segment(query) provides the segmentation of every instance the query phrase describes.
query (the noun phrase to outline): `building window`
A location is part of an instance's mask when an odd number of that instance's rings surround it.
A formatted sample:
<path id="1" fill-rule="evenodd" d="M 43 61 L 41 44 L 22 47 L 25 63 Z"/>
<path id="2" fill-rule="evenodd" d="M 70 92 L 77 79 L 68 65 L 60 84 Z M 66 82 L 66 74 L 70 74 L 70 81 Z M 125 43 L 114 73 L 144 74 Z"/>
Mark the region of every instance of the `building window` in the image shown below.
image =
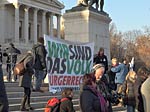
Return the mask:
<path id="1" fill-rule="evenodd" d="M 22 39 L 22 21 L 20 21 L 19 24 L 19 38 Z"/>
<path id="2" fill-rule="evenodd" d="M 29 31 L 28 36 L 30 41 L 31 39 L 31 24 L 30 22 L 28 28 Z"/>
<path id="3" fill-rule="evenodd" d="M 40 35 L 40 25 L 38 23 L 37 28 L 37 40 Z"/>

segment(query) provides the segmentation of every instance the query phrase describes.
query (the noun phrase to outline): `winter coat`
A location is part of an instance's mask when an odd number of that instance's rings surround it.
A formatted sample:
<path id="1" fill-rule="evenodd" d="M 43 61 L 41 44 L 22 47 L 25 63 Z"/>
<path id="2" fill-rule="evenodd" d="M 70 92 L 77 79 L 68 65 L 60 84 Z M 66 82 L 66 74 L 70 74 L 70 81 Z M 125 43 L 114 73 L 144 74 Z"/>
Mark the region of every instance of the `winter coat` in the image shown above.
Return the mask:
<path id="1" fill-rule="evenodd" d="M 74 108 L 73 107 L 72 98 L 66 97 L 69 99 L 67 100 L 66 100 L 62 102 L 61 101 L 60 108 L 60 112 L 75 112 Z"/>
<path id="2" fill-rule="evenodd" d="M 150 112 L 150 75 L 143 83 L 141 87 L 141 92 L 144 104 L 144 108 L 145 112 Z"/>
<path id="3" fill-rule="evenodd" d="M 105 74 L 108 69 L 108 60 L 106 55 L 101 55 L 103 56 L 96 55 L 94 58 L 94 63 L 97 64 L 103 64 L 105 67 Z"/>
<path id="4" fill-rule="evenodd" d="M 96 82 L 98 91 L 102 94 L 106 101 L 110 99 L 110 95 L 108 89 L 108 88 L 103 81 L 104 80 L 100 80 Z"/>
<path id="5" fill-rule="evenodd" d="M 37 44 L 33 46 L 34 53 L 35 57 L 34 69 L 37 70 L 41 70 L 46 69 L 46 56 L 47 52 L 45 48 L 45 46 L 40 43 L 37 43 Z"/>
<path id="6" fill-rule="evenodd" d="M 146 77 L 144 77 L 138 76 L 135 82 L 134 89 L 136 101 L 136 109 L 140 112 L 144 112 L 144 108 L 143 101 L 140 89 L 141 89 L 142 82 L 143 83 L 146 79 Z"/>
<path id="7" fill-rule="evenodd" d="M 20 76 L 19 85 L 19 86 L 29 88 L 31 87 L 32 74 L 34 73 L 33 68 L 33 56 L 30 54 L 28 54 L 24 57 L 22 58 L 26 58 L 24 60 L 25 72 Z"/>
<path id="8" fill-rule="evenodd" d="M 116 66 L 111 68 L 111 71 L 115 73 L 116 73 L 115 79 L 115 83 L 118 84 L 123 84 L 123 83 L 125 80 L 125 78 L 128 72 L 128 69 L 125 64 L 122 63 Z"/>
<path id="9" fill-rule="evenodd" d="M 0 65 L 0 112 L 8 112 L 9 108 L 8 105 L 8 101 L 6 92 L 4 83 L 3 78 L 2 65 Z"/>
<path id="10" fill-rule="evenodd" d="M 81 111 L 84 112 L 101 112 L 100 103 L 100 101 L 97 95 L 86 85 L 83 86 L 83 91 L 81 92 L 80 99 L 80 103 Z"/>
<path id="11" fill-rule="evenodd" d="M 134 86 L 135 82 L 136 79 L 131 79 L 130 77 L 128 78 L 127 78 L 123 84 L 122 89 L 122 93 L 125 95 L 126 105 L 134 106 L 135 108 L 136 103 L 135 96 L 134 92 L 135 94 L 134 90 Z"/>
<path id="12" fill-rule="evenodd" d="M 3 55 L 1 47 L 0 50 L 0 64 L 2 64 L 3 60 L 2 61 Z"/>
<path id="13" fill-rule="evenodd" d="M 109 91 L 114 90 L 118 89 L 117 88 L 117 84 L 116 86 L 115 79 L 116 73 L 115 73 L 110 70 L 108 71 L 109 83 L 108 85 Z"/>

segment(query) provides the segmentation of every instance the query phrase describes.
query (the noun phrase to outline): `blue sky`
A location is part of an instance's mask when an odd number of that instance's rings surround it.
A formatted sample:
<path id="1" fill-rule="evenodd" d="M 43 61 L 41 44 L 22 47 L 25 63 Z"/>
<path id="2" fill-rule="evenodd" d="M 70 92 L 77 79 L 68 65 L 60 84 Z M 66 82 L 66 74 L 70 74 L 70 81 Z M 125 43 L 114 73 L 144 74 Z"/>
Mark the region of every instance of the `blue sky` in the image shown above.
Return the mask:
<path id="1" fill-rule="evenodd" d="M 116 24 L 117 30 L 123 32 L 130 31 L 136 29 L 143 29 L 144 26 L 150 26 L 150 0 L 104 0 L 105 2 L 104 7 L 104 11 L 107 12 L 112 20 L 112 22 Z M 63 13 L 66 9 L 70 9 L 77 4 L 77 0 L 58 0 L 63 3 L 64 3 L 65 7 L 66 8 L 62 11 Z"/>

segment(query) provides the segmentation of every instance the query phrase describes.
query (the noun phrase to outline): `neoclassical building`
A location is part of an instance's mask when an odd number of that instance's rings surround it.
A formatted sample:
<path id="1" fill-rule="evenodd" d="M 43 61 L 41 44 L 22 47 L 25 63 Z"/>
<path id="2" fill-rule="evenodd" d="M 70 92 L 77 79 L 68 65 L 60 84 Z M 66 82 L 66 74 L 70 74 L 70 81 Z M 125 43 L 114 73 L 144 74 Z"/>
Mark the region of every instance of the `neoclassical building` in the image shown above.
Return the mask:
<path id="1" fill-rule="evenodd" d="M 62 5 L 58 0 L 0 0 L 0 44 L 2 45 L 6 45 L 11 42 L 21 49 L 26 49 L 31 48 L 32 45 L 37 42 L 37 38 L 44 35 L 45 34 L 53 36 L 54 24 L 54 23 L 55 21 L 56 26 L 56 29 L 57 37 L 60 37 L 60 25 L 61 11 L 64 7 L 63 3 Z M 54 21 L 54 17 L 56 20 Z"/>

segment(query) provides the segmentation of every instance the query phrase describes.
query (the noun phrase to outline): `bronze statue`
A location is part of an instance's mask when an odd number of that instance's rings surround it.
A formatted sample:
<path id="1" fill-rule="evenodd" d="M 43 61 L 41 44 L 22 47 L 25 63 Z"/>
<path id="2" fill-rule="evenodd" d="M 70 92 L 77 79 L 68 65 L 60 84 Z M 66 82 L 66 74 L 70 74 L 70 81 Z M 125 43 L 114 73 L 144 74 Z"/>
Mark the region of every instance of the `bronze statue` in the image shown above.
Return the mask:
<path id="1" fill-rule="evenodd" d="M 99 0 L 78 0 L 78 5 L 81 5 L 87 7 L 92 7 L 95 3 L 96 7 L 96 10 L 98 10 L 99 6 Z M 100 0 L 100 10 L 103 11 L 104 1 L 105 0 Z"/>

